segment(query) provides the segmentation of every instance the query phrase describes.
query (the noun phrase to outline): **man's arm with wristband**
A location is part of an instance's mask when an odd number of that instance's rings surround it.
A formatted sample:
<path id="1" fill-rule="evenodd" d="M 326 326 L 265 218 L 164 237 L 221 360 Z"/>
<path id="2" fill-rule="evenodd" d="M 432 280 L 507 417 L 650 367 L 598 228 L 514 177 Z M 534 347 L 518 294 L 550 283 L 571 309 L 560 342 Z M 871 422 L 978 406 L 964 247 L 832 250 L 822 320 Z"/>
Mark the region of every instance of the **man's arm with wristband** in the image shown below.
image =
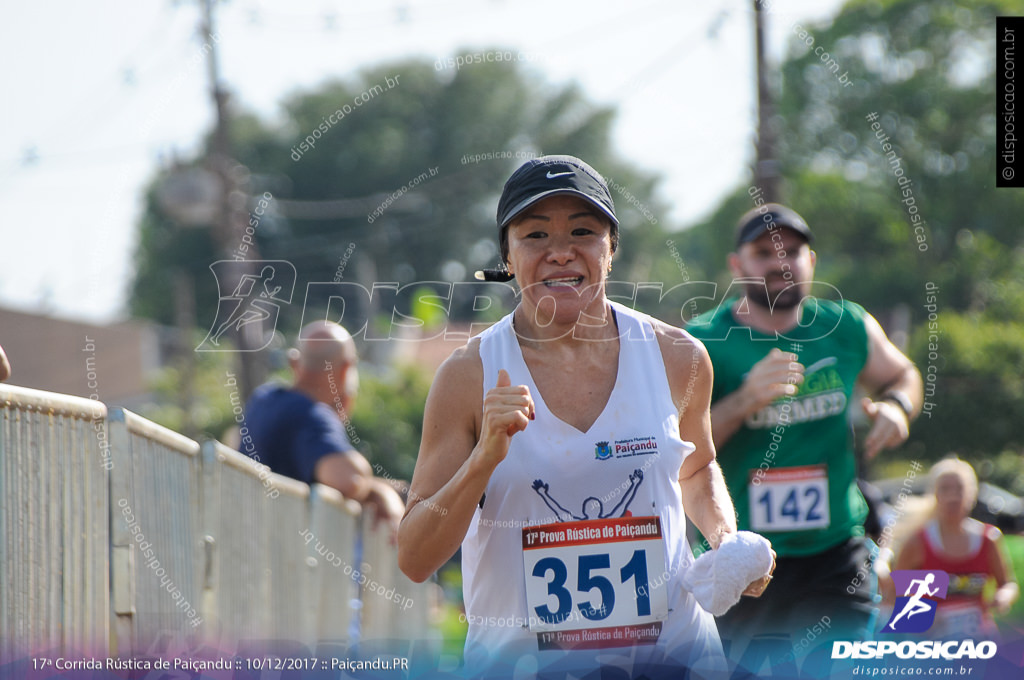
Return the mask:
<path id="1" fill-rule="evenodd" d="M 864 443 L 864 451 L 868 459 L 872 459 L 883 449 L 899 446 L 909 435 L 909 425 L 921 411 L 923 400 L 923 384 L 920 373 L 911 361 L 890 341 L 881 327 L 873 317 L 865 315 L 865 328 L 868 338 L 869 351 L 867 361 L 859 377 L 859 382 L 874 398 L 865 397 L 861 405 L 873 424 Z"/>

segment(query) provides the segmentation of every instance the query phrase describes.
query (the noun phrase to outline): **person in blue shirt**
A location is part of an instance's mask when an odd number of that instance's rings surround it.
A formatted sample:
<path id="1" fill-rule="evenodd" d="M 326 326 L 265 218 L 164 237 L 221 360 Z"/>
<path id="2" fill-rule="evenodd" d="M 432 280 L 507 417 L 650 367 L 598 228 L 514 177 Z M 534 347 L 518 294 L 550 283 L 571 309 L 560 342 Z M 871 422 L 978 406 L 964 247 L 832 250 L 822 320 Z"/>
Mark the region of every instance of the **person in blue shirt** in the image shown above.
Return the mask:
<path id="1" fill-rule="evenodd" d="M 358 385 L 356 346 L 349 333 L 340 325 L 330 322 L 314 322 L 300 330 L 298 346 L 289 351 L 289 361 L 294 377 L 291 387 L 275 383 L 266 383 L 255 390 L 245 408 L 245 434 L 241 438 L 238 450 L 278 473 L 311 484 L 316 482 L 335 488 L 348 498 L 375 509 L 377 519 L 389 521 L 395 533 L 405 506 L 395 489 L 386 480 L 374 476 L 369 462 L 353 446 L 345 429 L 350 426 L 348 418 Z"/>

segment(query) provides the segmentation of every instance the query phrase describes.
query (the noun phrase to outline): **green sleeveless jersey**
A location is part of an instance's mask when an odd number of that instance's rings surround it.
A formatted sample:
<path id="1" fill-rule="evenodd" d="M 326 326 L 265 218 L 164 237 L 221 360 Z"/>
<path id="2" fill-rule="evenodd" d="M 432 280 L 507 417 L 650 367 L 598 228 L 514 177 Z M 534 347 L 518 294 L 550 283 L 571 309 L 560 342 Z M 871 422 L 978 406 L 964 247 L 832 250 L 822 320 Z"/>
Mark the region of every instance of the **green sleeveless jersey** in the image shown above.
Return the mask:
<path id="1" fill-rule="evenodd" d="M 868 507 L 856 484 L 856 464 L 847 418 L 855 383 L 867 360 L 868 346 L 864 309 L 853 302 L 808 298 L 804 302 L 799 326 L 775 336 L 761 333 L 738 322 L 731 311 L 736 299 L 726 300 L 719 308 L 694 318 L 686 329 L 703 342 L 712 360 L 714 372 L 712 403 L 739 389 L 748 371 L 774 347 L 797 355 L 806 372 L 797 394 L 780 399 L 749 416 L 737 432 L 718 450 L 718 459 L 737 512 L 739 528 L 763 533 L 780 556 L 804 556 L 818 553 L 861 534 Z"/>

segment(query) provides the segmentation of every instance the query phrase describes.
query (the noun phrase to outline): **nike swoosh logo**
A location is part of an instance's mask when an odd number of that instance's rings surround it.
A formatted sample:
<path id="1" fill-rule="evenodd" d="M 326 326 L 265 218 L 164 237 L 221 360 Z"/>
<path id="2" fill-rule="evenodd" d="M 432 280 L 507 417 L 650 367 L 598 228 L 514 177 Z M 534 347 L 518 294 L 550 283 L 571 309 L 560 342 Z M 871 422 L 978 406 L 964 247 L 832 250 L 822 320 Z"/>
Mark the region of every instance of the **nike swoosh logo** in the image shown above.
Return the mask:
<path id="1" fill-rule="evenodd" d="M 563 176 L 574 175 L 575 173 L 571 171 L 552 174 L 549 170 L 546 175 L 547 179 L 552 179 Z"/>

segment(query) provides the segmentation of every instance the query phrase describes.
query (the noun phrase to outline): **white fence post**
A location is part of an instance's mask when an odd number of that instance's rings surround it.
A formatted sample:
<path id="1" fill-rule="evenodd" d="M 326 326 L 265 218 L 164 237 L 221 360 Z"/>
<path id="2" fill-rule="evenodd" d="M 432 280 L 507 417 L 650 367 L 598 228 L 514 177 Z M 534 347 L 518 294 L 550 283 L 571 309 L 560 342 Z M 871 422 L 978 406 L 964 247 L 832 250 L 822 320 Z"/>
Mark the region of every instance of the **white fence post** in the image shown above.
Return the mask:
<path id="1" fill-rule="evenodd" d="M 109 595 L 107 562 L 109 539 L 108 452 L 105 405 L 96 401 L 0 384 L 0 563 L 4 571 L 0 597 L 0 658 L 11 659 L 42 649 L 104 654 L 109 646 Z"/>
<path id="2" fill-rule="evenodd" d="M 108 417 L 113 465 L 111 472 L 111 580 L 115 626 L 115 644 L 118 652 L 140 654 L 161 635 L 186 638 L 196 637 L 201 620 L 199 613 L 203 559 L 201 524 L 201 462 L 198 443 L 123 409 L 113 409 Z"/>
<path id="3" fill-rule="evenodd" d="M 307 557 L 315 562 L 315 568 L 310 582 L 313 595 L 313 607 L 316 612 L 316 637 L 321 640 L 341 640 L 348 644 L 352 642 L 351 628 L 354 618 L 358 616 L 359 587 L 353 575 L 361 566 L 355 558 L 355 546 L 358 528 L 359 504 L 345 500 L 337 489 L 319 484 L 313 484 L 310 496 L 311 511 L 309 533 L 305 539 Z M 319 554 L 317 542 L 326 550 L 333 550 L 341 562 L 327 563 L 325 556 Z"/>
<path id="4" fill-rule="evenodd" d="M 397 548 L 391 544 L 390 529 L 383 524 L 374 529 L 372 513 L 363 513 L 363 566 L 365 581 L 362 586 L 362 638 L 366 640 L 376 639 L 401 640 L 421 640 L 426 638 L 432 610 L 431 595 L 434 586 L 429 581 L 421 584 L 416 584 L 405 576 L 397 566 Z"/>
<path id="5" fill-rule="evenodd" d="M 203 617 L 210 623 L 206 633 L 229 645 L 242 639 L 255 640 L 267 639 L 273 634 L 270 577 L 270 553 L 273 548 L 270 542 L 268 498 L 260 477 L 270 478 L 266 468 L 253 460 L 214 441 L 205 441 L 203 445 L 204 511 L 204 534 L 210 538 L 210 562 L 206 570 Z"/>

